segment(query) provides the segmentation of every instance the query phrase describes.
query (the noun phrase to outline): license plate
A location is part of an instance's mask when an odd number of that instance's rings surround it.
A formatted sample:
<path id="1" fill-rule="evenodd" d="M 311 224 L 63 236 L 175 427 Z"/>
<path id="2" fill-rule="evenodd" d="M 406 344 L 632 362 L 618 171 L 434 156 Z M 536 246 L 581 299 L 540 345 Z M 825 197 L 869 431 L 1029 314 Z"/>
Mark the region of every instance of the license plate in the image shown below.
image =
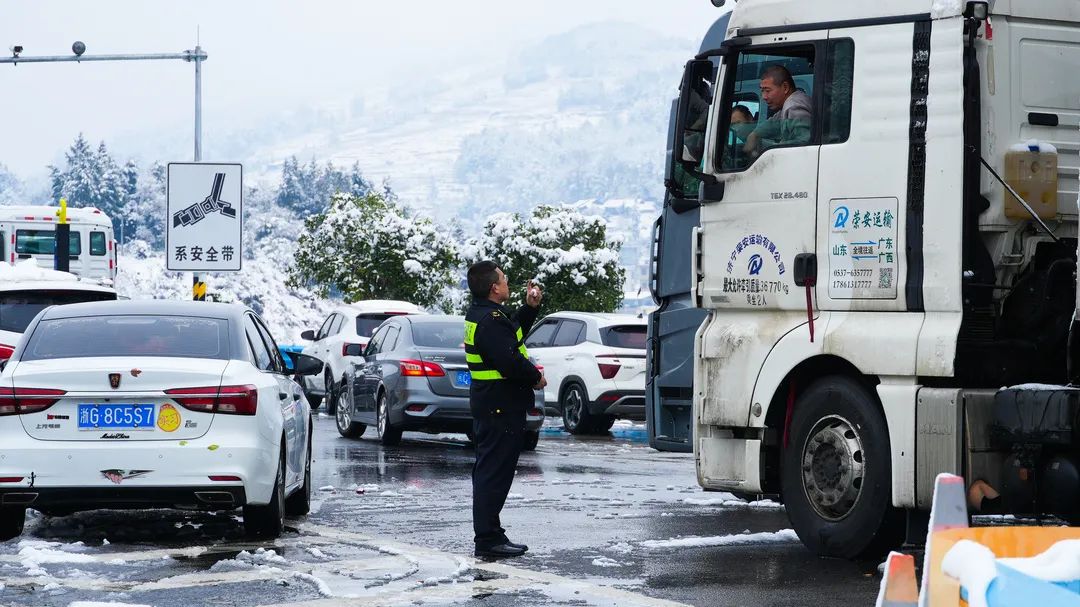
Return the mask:
<path id="1" fill-rule="evenodd" d="M 458 371 L 456 374 L 455 382 L 457 386 L 464 387 L 469 387 L 471 384 L 471 373 L 468 371 Z"/>
<path id="2" fill-rule="evenodd" d="M 153 429 L 155 422 L 155 406 L 151 404 L 79 404 L 78 409 L 78 428 L 83 429 L 97 429 L 108 428 L 137 430 L 142 429 Z"/>

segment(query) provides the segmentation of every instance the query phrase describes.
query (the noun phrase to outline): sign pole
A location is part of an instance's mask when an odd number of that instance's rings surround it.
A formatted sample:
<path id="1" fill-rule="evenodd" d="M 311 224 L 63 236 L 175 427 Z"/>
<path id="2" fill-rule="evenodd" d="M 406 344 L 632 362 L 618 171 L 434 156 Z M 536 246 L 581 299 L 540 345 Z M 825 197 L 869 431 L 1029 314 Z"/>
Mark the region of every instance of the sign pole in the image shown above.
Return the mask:
<path id="1" fill-rule="evenodd" d="M 201 138 L 202 122 L 201 87 L 201 48 L 197 43 L 195 50 L 195 70 L 194 123 L 195 127 L 194 136 L 194 162 L 201 162 L 201 152 L 202 142 Z M 193 275 L 193 299 L 196 301 L 205 301 L 206 285 L 200 281 L 198 273 L 196 271 Z"/>

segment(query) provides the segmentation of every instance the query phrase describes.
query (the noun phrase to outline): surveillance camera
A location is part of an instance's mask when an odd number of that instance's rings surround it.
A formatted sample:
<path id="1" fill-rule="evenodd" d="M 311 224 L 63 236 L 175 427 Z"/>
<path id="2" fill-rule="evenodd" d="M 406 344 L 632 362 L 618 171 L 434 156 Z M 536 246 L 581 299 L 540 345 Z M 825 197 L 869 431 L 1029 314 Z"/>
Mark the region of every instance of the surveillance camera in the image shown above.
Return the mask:
<path id="1" fill-rule="evenodd" d="M 72 51 L 76 56 L 80 56 L 84 54 L 86 50 L 86 47 L 84 43 L 80 41 L 75 41 L 72 46 Z"/>
<path id="2" fill-rule="evenodd" d="M 18 57 L 24 49 L 24 47 L 20 45 L 15 45 L 10 49 L 15 57 Z"/>
<path id="3" fill-rule="evenodd" d="M 712 3 L 715 7 L 719 8 L 723 7 L 726 3 L 726 0 L 711 0 Z"/>

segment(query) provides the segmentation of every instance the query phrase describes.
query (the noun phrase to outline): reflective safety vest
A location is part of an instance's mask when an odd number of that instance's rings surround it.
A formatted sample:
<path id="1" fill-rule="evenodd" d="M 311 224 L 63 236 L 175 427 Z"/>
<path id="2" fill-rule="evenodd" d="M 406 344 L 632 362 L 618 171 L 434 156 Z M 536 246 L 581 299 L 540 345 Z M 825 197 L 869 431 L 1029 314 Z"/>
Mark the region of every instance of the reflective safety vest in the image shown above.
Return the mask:
<path id="1" fill-rule="evenodd" d="M 475 345 L 475 333 L 477 329 L 477 323 L 465 320 L 465 344 L 466 360 L 473 381 L 493 381 L 506 379 L 503 375 L 493 367 L 485 363 Z M 516 331 L 517 344 L 519 352 L 527 359 L 529 355 L 524 343 L 524 337 L 520 326 Z"/>

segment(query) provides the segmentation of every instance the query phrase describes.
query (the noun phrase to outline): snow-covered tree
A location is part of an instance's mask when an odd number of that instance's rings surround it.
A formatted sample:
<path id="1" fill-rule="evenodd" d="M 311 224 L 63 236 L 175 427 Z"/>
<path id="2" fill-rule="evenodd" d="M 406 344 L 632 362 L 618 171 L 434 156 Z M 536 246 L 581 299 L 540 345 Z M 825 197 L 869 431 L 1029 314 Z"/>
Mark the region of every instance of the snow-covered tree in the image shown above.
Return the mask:
<path id="1" fill-rule="evenodd" d="M 277 198 L 278 204 L 293 211 L 303 219 L 325 211 L 333 195 L 339 193 L 362 197 L 372 191 L 372 184 L 364 178 L 357 162 L 347 171 L 335 167 L 329 162 L 320 166 L 314 159 L 306 165 L 301 165 L 295 156 L 285 160 L 282 169 L 282 179 Z"/>
<path id="2" fill-rule="evenodd" d="M 0 163 L 0 205 L 25 204 L 29 201 L 21 200 L 23 193 L 23 185 L 20 179 L 4 165 Z"/>
<path id="3" fill-rule="evenodd" d="M 534 279 L 544 287 L 546 303 L 554 309 L 590 312 L 615 312 L 622 303 L 625 271 L 619 264 L 621 242 L 607 237 L 606 223 L 602 217 L 585 215 L 565 208 L 540 205 L 527 218 L 517 214 L 502 213 L 490 216 L 485 223 L 482 236 L 469 241 L 461 255 L 467 264 L 486 259 L 499 263 L 511 282 L 512 305 L 520 305 L 523 301 L 526 281 Z"/>
<path id="4" fill-rule="evenodd" d="M 62 197 L 67 199 L 69 205 L 77 207 L 97 207 L 112 218 L 115 231 L 119 237 L 125 212 L 125 206 L 137 187 L 129 170 L 119 166 L 109 153 L 103 141 L 95 151 L 80 133 L 76 140 L 65 154 L 66 165 L 62 168 L 50 166 L 51 185 L 53 205 Z"/>
<path id="5" fill-rule="evenodd" d="M 290 285 L 309 285 L 324 297 L 337 290 L 347 302 L 369 299 L 393 299 L 409 301 L 423 307 L 451 310 L 455 303 L 453 291 L 459 281 L 457 249 L 449 233 L 427 217 L 421 216 L 375 192 L 366 195 L 334 194 L 327 210 L 306 220 L 304 233 L 299 238 Z"/>

